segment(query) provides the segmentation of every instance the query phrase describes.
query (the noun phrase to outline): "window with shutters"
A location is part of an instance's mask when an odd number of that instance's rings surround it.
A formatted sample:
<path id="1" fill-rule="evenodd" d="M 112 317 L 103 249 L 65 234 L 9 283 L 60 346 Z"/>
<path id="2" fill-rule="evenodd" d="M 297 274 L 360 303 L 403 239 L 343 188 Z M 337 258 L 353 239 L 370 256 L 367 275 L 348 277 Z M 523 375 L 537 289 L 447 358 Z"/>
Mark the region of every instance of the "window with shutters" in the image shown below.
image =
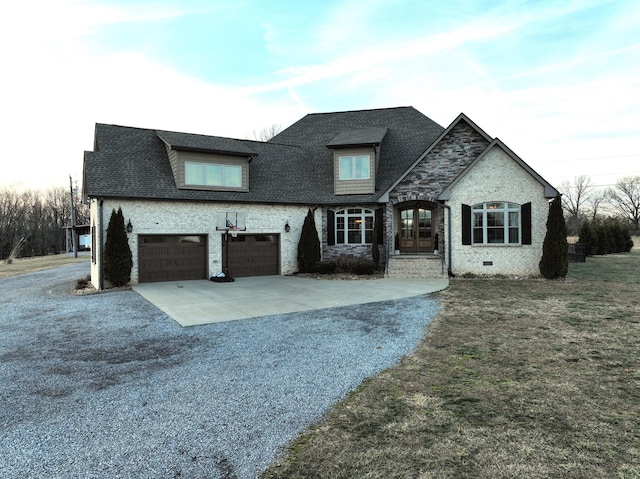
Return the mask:
<path id="1" fill-rule="evenodd" d="M 369 209 L 351 208 L 340 210 L 335 212 L 335 244 L 369 244 L 373 242 L 375 212 Z"/>
<path id="2" fill-rule="evenodd" d="M 490 244 L 507 244 L 516 245 L 521 244 L 521 208 L 519 204 L 504 202 L 488 202 L 475 205 L 471 207 L 471 243 L 475 245 Z"/>

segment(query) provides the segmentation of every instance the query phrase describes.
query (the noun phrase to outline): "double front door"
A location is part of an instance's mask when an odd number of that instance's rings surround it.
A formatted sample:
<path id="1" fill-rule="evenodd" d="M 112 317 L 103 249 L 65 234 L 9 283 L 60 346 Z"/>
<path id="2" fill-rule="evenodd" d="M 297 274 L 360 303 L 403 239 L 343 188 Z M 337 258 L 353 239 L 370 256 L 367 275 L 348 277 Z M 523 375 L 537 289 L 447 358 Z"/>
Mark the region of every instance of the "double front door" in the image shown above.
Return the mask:
<path id="1" fill-rule="evenodd" d="M 401 252 L 409 253 L 432 252 L 434 248 L 432 225 L 432 210 L 417 206 L 412 206 L 400 210 L 399 240 Z"/>

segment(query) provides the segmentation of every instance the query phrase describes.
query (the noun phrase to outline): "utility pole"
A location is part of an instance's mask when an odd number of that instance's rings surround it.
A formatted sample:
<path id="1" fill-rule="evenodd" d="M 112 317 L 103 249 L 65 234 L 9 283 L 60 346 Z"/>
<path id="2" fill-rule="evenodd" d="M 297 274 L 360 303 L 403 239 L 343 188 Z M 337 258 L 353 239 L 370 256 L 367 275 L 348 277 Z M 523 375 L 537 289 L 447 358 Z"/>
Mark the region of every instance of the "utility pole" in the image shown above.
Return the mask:
<path id="1" fill-rule="evenodd" d="M 78 258 L 78 251 L 77 240 L 78 242 L 76 231 L 76 216 L 74 202 L 74 193 L 73 189 L 72 178 L 69 174 L 70 184 L 70 193 L 71 215 L 71 228 L 72 246 L 73 250 L 74 258 Z"/>

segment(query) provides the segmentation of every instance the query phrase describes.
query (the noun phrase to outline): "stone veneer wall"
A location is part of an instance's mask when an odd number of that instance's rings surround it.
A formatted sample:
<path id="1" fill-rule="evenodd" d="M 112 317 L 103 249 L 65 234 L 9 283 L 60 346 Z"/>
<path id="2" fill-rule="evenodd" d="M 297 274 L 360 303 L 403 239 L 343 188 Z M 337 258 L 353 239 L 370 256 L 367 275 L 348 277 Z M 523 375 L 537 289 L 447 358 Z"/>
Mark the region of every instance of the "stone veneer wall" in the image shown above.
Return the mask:
<path id="1" fill-rule="evenodd" d="M 297 271 L 297 248 L 303 223 L 308 210 L 308 206 L 284 205 L 250 205 L 226 203 L 200 202 L 181 202 L 130 200 L 104 200 L 103 237 L 102 241 L 97 240 L 96 263 L 92 263 L 91 270 L 92 283 L 98 288 L 98 273 L 99 249 L 106 238 L 106 231 L 112 210 L 121 206 L 126 223 L 130 218 L 134 231 L 129 236 L 129 243 L 133 256 L 132 283 L 138 283 L 138 235 L 157 234 L 188 234 L 208 236 L 208 266 L 209 276 L 222 270 L 222 250 L 221 231 L 216 231 L 217 213 L 228 211 L 244 212 L 246 216 L 246 234 L 280 234 L 280 274 L 291 274 Z M 98 227 L 98 200 L 91 200 L 91 225 Z M 315 214 L 316 227 L 322 232 L 323 218 L 322 212 L 318 209 Z M 291 228 L 289 233 L 284 231 L 284 225 L 288 221 Z"/>
<path id="2" fill-rule="evenodd" d="M 453 231 L 452 248 L 453 259 L 452 272 L 457 275 L 466 273 L 477 274 L 488 274 L 539 275 L 538 264 L 542 254 L 542 246 L 546 230 L 546 222 L 548 214 L 549 200 L 544 197 L 544 187 L 525 170 L 518 165 L 504 150 L 497 146 L 490 151 L 453 187 L 449 203 L 451 207 Z M 472 205 L 491 201 L 510 202 L 521 204 L 531 202 L 532 224 L 532 245 L 462 245 L 461 236 L 461 204 Z M 488 261 L 492 265 L 484 265 Z"/>
<path id="3" fill-rule="evenodd" d="M 386 211 L 386 227 L 385 234 L 388 254 L 393 254 L 394 248 L 394 239 L 396 232 L 396 223 L 394 213 L 394 208 L 397 204 L 409 201 L 425 201 L 436 203 L 438 194 L 445 188 L 489 145 L 489 141 L 467 122 L 462 120 L 434 146 L 425 157 L 390 193 Z M 444 217 L 444 208 L 438 208 L 437 213 L 436 223 L 441 245 L 447 248 L 446 242 Z"/>
<path id="4" fill-rule="evenodd" d="M 369 209 L 374 210 L 378 207 L 369 205 L 363 206 L 346 205 L 344 206 L 326 207 L 322 208 L 322 230 L 321 234 L 322 240 L 321 244 L 323 260 L 336 260 L 341 257 L 348 256 L 362 258 L 372 259 L 372 249 L 370 244 L 353 245 L 343 244 L 328 245 L 327 240 L 328 235 L 327 224 L 327 211 L 330 209 L 336 211 L 348 208 Z M 379 244 L 380 260 L 380 264 L 383 265 L 386 263 L 386 249 L 384 244 Z"/>

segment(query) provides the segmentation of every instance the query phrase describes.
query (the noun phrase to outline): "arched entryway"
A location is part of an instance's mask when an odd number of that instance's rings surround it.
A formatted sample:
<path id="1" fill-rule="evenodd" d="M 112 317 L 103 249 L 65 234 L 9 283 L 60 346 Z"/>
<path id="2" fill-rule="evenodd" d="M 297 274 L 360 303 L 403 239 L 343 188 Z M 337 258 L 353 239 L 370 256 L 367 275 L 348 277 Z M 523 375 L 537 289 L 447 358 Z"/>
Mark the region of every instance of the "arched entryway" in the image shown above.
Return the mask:
<path id="1" fill-rule="evenodd" d="M 434 237 L 437 231 L 435 221 L 436 217 L 435 212 L 435 204 L 427 202 L 411 202 L 402 204 L 397 206 L 397 215 L 398 223 L 396 229 L 399 241 L 399 248 L 401 253 L 426 253 L 433 252 L 435 246 Z"/>

